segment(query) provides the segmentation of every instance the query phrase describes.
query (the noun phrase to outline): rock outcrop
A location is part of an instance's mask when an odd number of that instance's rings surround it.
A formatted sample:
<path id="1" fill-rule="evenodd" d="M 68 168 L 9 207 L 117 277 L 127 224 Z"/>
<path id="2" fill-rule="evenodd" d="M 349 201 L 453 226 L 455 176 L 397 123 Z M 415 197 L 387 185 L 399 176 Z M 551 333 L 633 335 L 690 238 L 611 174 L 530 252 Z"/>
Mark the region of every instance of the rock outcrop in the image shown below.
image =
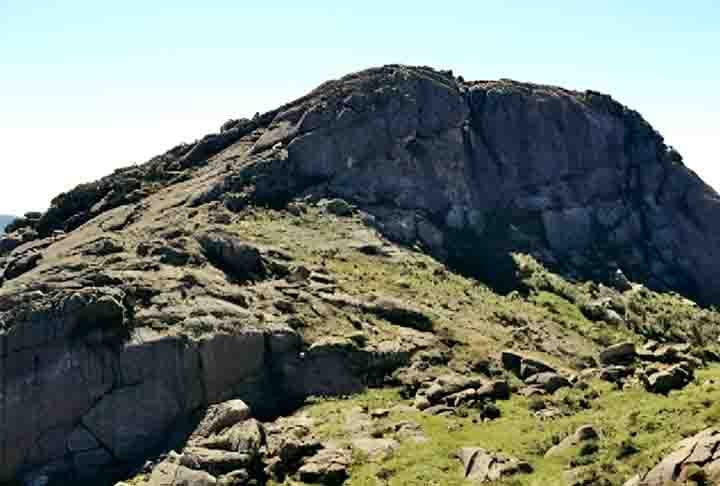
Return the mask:
<path id="1" fill-rule="evenodd" d="M 18 218 L 0 244 L 0 482 L 17 478 L 84 478 L 129 465 L 186 439 L 180 433 L 198 412 L 226 400 L 243 399 L 260 418 L 284 412 L 309 395 L 349 394 L 383 381 L 425 349 L 437 352 L 430 364 L 443 361 L 442 351 L 455 345 L 452 336 L 435 333 L 435 310 L 386 295 L 349 295 L 325 267 L 325 258 L 338 250 L 313 241 L 324 253 L 312 263 L 273 245 L 270 238 L 247 231 L 243 219 L 266 207 L 303 215 L 303 204 L 318 203 L 328 218 L 354 218 L 376 229 L 341 246 L 390 259 L 387 239 L 421 249 L 503 291 L 518 287 L 511 251 L 524 251 L 566 275 L 603 281 L 628 289 L 627 277 L 655 289 L 674 290 L 712 305 L 720 302 L 720 231 L 712 223 L 720 214 L 720 197 L 693 173 L 638 114 L 602 94 L 508 81 L 466 82 L 450 73 L 422 67 L 384 66 L 329 82 L 302 98 L 251 120 L 232 120 L 217 133 L 56 197 L 47 212 Z M 479 407 L 489 420 L 501 413 L 491 402 L 509 396 L 507 382 L 477 378 L 463 382 L 434 383 L 417 395 L 441 414 L 463 405 Z M 170 458 L 156 473 L 208 485 L 228 475 L 221 461 L 241 458 L 195 450 L 186 462 Z M 505 353 L 501 361 L 531 386 L 550 393 L 571 383 L 550 365 L 519 353 Z M 314 451 L 296 472 L 305 478 L 340 482 L 349 452 L 331 447 Z M 524 462 L 478 449 L 465 454 L 472 464 L 487 463 L 487 471 L 471 475 L 492 478 L 529 469 Z M 614 350 L 608 364 L 630 359 L 629 349 Z M 650 376 L 658 392 L 667 390 L 665 376 Z M 347 314 L 361 314 L 370 324 Z"/>
<path id="2" fill-rule="evenodd" d="M 602 94 L 506 81 L 464 83 L 447 73 L 424 68 L 390 66 L 358 73 L 322 86 L 308 96 L 278 112 L 250 150 L 261 162 L 237 170 L 196 200 L 197 204 L 214 199 L 231 205 L 250 200 L 279 205 L 303 191 L 341 197 L 373 213 L 377 224 L 388 236 L 406 243 L 420 243 L 437 255 L 502 286 L 505 275 L 487 274 L 487 266 L 498 267 L 510 250 L 527 250 L 552 267 L 580 277 L 614 281 L 619 268 L 632 280 L 647 283 L 651 288 L 676 290 L 709 303 L 720 301 L 720 271 L 716 247 L 720 234 L 708 223 L 720 210 L 719 196 L 684 165 L 640 115 Z"/>
<path id="3" fill-rule="evenodd" d="M 687 484 L 688 480 L 695 484 L 714 484 L 720 477 L 720 432 L 716 429 L 712 428 L 701 431 L 697 434 L 678 443 L 672 452 L 650 471 L 644 474 L 637 476 L 626 482 L 624 486 L 663 486 L 669 484 Z"/>

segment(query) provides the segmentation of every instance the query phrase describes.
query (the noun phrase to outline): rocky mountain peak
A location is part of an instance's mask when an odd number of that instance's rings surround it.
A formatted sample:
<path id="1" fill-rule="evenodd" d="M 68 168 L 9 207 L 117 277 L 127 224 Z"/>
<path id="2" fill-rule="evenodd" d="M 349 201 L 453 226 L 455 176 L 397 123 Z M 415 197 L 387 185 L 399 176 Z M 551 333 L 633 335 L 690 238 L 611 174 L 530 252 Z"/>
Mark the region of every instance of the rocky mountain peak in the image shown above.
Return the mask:
<path id="1" fill-rule="evenodd" d="M 603 94 L 505 80 L 472 82 L 432 68 L 392 65 L 363 71 L 326 83 L 300 99 L 253 118 L 227 121 L 218 132 L 55 197 L 48 212 L 25 214 L 0 241 L 0 437 L 0 481 L 22 478 L 29 485 L 123 475 L 151 456 L 157 467 L 138 484 L 261 484 L 293 478 L 309 483 L 342 484 L 356 449 L 367 455 L 396 453 L 402 440 L 424 440 L 422 416 L 456 416 L 464 406 L 477 411 L 479 420 L 458 427 L 478 427 L 503 415 L 495 400 L 536 407 L 517 394 L 593 408 L 595 379 L 631 387 L 638 402 L 656 406 L 655 396 L 694 385 L 695 371 L 719 357 L 712 347 L 720 334 L 720 315 L 667 290 L 713 305 L 720 300 L 720 231 L 711 224 L 720 213 L 720 196 L 702 182 L 640 115 Z M 347 395 L 390 384 L 401 388 L 399 410 L 339 411 L 336 417 L 350 416 L 352 443 L 337 447 L 330 432 L 303 414 L 284 419 L 309 397 Z M 534 470 L 525 460 L 478 445 L 460 451 L 466 478 L 482 482 Z M 587 427 L 558 447 L 585 447 Z M 409 412 L 418 422 L 389 423 Z M 548 411 L 537 420 L 560 419 L 561 412 Z M 556 391 L 585 394 L 551 400 Z"/>
<path id="2" fill-rule="evenodd" d="M 190 201 L 196 205 L 218 200 L 232 209 L 250 200 L 277 206 L 303 194 L 340 196 L 367 209 L 387 236 L 404 243 L 420 243 L 432 253 L 500 287 L 512 288 L 505 257 L 512 251 L 528 251 L 553 268 L 573 278 L 605 280 L 619 270 L 654 289 L 675 290 L 709 304 L 718 301 L 720 289 L 716 253 L 718 235 L 710 223 L 718 205 L 718 195 L 682 163 L 682 159 L 641 116 L 606 95 L 506 80 L 467 82 L 449 72 L 429 68 L 392 65 L 363 71 L 326 83 L 300 99 L 253 119 L 229 120 L 220 133 L 207 136 L 193 144 L 183 144 L 141 166 L 120 170 L 111 176 L 58 197 L 36 227 L 43 236 L 56 229 L 69 230 L 111 207 L 137 202 L 162 187 L 193 176 L 194 171 L 209 164 L 226 164 L 219 181 L 207 192 Z"/>
<path id="3" fill-rule="evenodd" d="M 678 291 L 707 303 L 717 302 L 719 287 L 716 249 L 718 234 L 708 222 L 718 206 L 718 195 L 682 163 L 682 159 L 638 113 L 625 107 L 606 95 L 504 80 L 468 82 L 449 73 L 419 67 L 387 66 L 357 73 L 326 83 L 305 97 L 278 110 L 269 124 L 258 131 L 250 152 L 252 159 L 264 162 L 232 166 L 224 181 L 197 202 L 218 199 L 231 206 L 247 198 L 268 204 L 282 204 L 301 194 L 339 196 L 368 210 L 386 235 L 405 244 L 420 243 L 435 255 L 500 287 L 508 287 L 506 257 L 511 251 L 526 251 L 570 277 L 605 281 L 619 270 L 655 289 Z"/>

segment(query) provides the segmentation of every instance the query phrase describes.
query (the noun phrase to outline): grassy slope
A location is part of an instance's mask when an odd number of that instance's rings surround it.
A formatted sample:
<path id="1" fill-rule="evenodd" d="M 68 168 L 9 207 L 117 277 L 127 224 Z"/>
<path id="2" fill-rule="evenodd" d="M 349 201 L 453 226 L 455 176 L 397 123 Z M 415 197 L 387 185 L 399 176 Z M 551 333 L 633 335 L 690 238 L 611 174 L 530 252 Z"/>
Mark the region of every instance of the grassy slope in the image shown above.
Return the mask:
<path id="1" fill-rule="evenodd" d="M 717 341 L 720 315 L 712 310 L 703 310 L 677 295 L 652 293 L 641 286 L 622 294 L 592 283 L 572 283 L 548 272 L 527 256 L 517 255 L 518 268 L 527 288 L 523 294 L 499 295 L 476 281 L 451 272 L 418 249 L 401 248 L 383 241 L 356 216 L 344 218 L 329 215 L 313 206 L 297 217 L 285 211 L 253 210 L 234 221 L 228 229 L 253 242 L 275 247 L 292 254 L 295 261 L 324 268 L 337 278 L 338 291 L 356 296 L 378 294 L 400 298 L 429 310 L 435 319 L 435 332 L 456 343 L 450 363 L 436 372 L 468 372 L 478 359 L 495 359 L 501 348 L 518 348 L 553 363 L 570 373 L 581 370 L 583 361 L 596 355 L 603 346 L 627 339 L 642 344 L 649 338 L 693 342 L 697 351 Z M 620 484 L 630 476 L 655 464 L 677 440 L 715 423 L 720 415 L 720 366 L 701 370 L 695 383 L 666 397 L 650 394 L 636 384 L 620 391 L 603 382 L 591 382 L 583 389 L 562 390 L 541 402 L 515 394 L 507 402 L 498 402 L 503 417 L 490 423 L 476 420 L 473 409 L 459 417 L 437 417 L 398 407 L 388 417 L 378 420 L 377 426 L 406 419 L 419 423 L 429 440 L 425 445 L 405 441 L 395 456 L 382 462 L 356 456 L 349 485 L 461 485 L 462 468 L 453 454 L 460 446 L 480 446 L 518 456 L 531 462 L 536 472 L 502 483 L 518 485 L 562 484 L 563 470 L 581 465 L 586 476 L 598 475 L 606 481 L 593 484 Z M 327 439 L 348 440 L 344 415 L 354 407 L 389 408 L 405 403 L 396 388 L 374 389 L 347 399 L 317 399 L 300 412 L 320 418 L 317 433 Z M 383 337 L 393 328 L 372 316 L 337 312 L 332 319 L 319 318 L 301 304 L 297 309 L 307 324 L 303 329 L 306 339 L 353 339 L 359 331 L 351 323 L 358 318 L 377 327 Z M 574 450 L 565 457 L 544 459 L 544 451 L 583 424 L 594 424 L 602 433 L 598 451 L 582 457 Z M 621 325 L 587 319 L 581 310 L 587 303 L 608 298 L 625 322 Z M 561 409 L 562 416 L 545 421 L 532 412 L 541 406 Z M 383 245 L 388 256 L 371 256 L 356 250 L 362 244 Z"/>
<path id="2" fill-rule="evenodd" d="M 601 382 L 592 383 L 587 390 L 563 390 L 548 399 L 548 406 L 559 406 L 565 413 L 561 418 L 541 421 L 530 409 L 531 400 L 516 395 L 499 405 L 503 413 L 501 419 L 485 422 L 475 421 L 471 410 L 466 417 L 437 417 L 400 409 L 378 423 L 390 423 L 406 419 L 415 421 L 421 425 L 429 441 L 419 446 L 411 442 L 405 443 L 394 457 L 384 462 L 369 462 L 358 456 L 348 486 L 404 485 L 413 486 L 429 485 L 447 486 L 462 484 L 461 467 L 452 454 L 461 446 L 479 446 L 508 453 L 529 461 L 535 469 L 534 474 L 514 478 L 498 484 L 535 486 L 561 483 L 562 472 L 570 466 L 583 466 L 586 476 L 598 475 L 612 485 L 619 484 L 637 472 L 655 465 L 675 442 L 708 426 L 716 425 L 720 414 L 720 385 L 720 367 L 715 366 L 700 372 L 696 383 L 681 391 L 673 392 L 667 397 L 648 393 L 638 387 L 621 391 Z M 325 437 L 343 441 L 344 411 L 358 405 L 370 408 L 386 408 L 403 402 L 395 390 L 372 390 L 348 400 L 324 400 L 307 406 L 304 412 L 323 420 L 318 432 Z M 597 453 L 581 456 L 576 449 L 562 457 L 543 458 L 545 451 L 583 424 L 593 424 L 602 434 Z M 579 404 L 583 398 L 590 400 L 590 408 L 584 410 Z M 630 453 L 634 447 L 638 452 Z"/>

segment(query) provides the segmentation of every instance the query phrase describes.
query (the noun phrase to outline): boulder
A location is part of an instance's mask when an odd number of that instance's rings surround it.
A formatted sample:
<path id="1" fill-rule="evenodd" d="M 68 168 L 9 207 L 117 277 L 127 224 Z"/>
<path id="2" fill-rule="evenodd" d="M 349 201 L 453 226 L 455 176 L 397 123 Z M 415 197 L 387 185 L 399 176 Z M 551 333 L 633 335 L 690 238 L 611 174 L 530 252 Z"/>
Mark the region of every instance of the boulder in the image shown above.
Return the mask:
<path id="1" fill-rule="evenodd" d="M 10 259 L 5 268 L 3 275 L 3 279 L 8 280 L 14 279 L 28 272 L 36 267 L 42 258 L 42 254 L 39 252 L 35 252 Z"/>
<path id="2" fill-rule="evenodd" d="M 387 438 L 359 437 L 351 441 L 351 445 L 354 451 L 359 451 L 369 458 L 372 461 L 383 461 L 389 459 L 395 452 L 399 448 L 400 444 L 396 439 Z"/>
<path id="3" fill-rule="evenodd" d="M 612 287 L 621 292 L 624 292 L 632 289 L 632 283 L 621 269 L 618 269 L 613 272 L 612 271 L 608 280 L 608 284 Z"/>
<path id="4" fill-rule="evenodd" d="M 203 471 L 194 470 L 179 464 L 179 458 L 171 456 L 168 460 L 164 461 L 155 467 L 150 477 L 148 486 L 213 486 L 217 485 L 217 479 L 211 475 Z"/>
<path id="5" fill-rule="evenodd" d="M 266 434 L 263 426 L 259 421 L 252 419 L 248 419 L 244 421 L 236 424 L 217 435 L 204 439 L 196 439 L 192 441 L 193 444 L 201 447 L 213 449 L 219 449 L 246 454 L 251 458 L 257 457 L 260 453 L 261 448 L 266 444 Z"/>
<path id="6" fill-rule="evenodd" d="M 598 439 L 599 435 L 596 430 L 592 425 L 583 425 L 576 430 L 573 434 L 565 438 L 559 443 L 551 448 L 545 453 L 545 457 L 551 457 L 563 455 L 573 448 L 578 446 L 584 442 L 592 441 Z"/>
<path id="7" fill-rule="evenodd" d="M 476 395 L 479 399 L 502 400 L 506 400 L 510 398 L 510 388 L 506 380 L 492 380 L 486 383 L 485 383 L 476 390 Z"/>
<path id="8" fill-rule="evenodd" d="M 661 394 L 666 394 L 673 390 L 677 390 L 683 388 L 693 380 L 693 374 L 691 370 L 682 365 L 675 365 L 669 368 L 652 374 L 647 378 L 646 387 L 650 392 Z"/>
<path id="9" fill-rule="evenodd" d="M 541 372 L 543 373 L 538 373 L 531 376 L 524 382 L 529 385 L 541 389 L 548 393 L 553 393 L 561 388 L 567 387 L 571 387 L 572 385 L 568 379 L 554 372 Z"/>
<path id="10" fill-rule="evenodd" d="M 193 437 L 200 438 L 207 438 L 248 419 L 251 415 L 250 407 L 246 403 L 237 399 L 210 406 L 193 433 Z"/>
<path id="11" fill-rule="evenodd" d="M 598 374 L 599 379 L 613 383 L 619 384 L 625 379 L 631 376 L 635 373 L 635 368 L 630 366 L 612 365 L 613 366 L 608 366 L 601 369 Z"/>
<path id="12" fill-rule="evenodd" d="M 646 474 L 637 475 L 626 482 L 624 486 L 664 486 L 668 484 L 684 484 L 693 477 L 702 477 L 702 484 L 715 484 L 720 478 L 720 430 L 714 428 L 706 429 L 691 437 L 680 441 L 664 459 Z"/>
<path id="13" fill-rule="evenodd" d="M 608 347 L 602 350 L 599 355 L 599 360 L 602 365 L 621 365 L 631 363 L 637 355 L 634 343 L 628 342 L 623 342 Z"/>
<path id="14" fill-rule="evenodd" d="M 464 468 L 464 475 L 465 479 L 473 483 L 478 484 L 495 481 L 511 476 L 519 474 L 529 474 L 533 470 L 530 464 L 516 458 L 499 453 L 495 453 L 485 449 L 476 447 L 467 447 L 462 449 L 458 452 L 458 456 L 462 463 Z"/>
<path id="15" fill-rule="evenodd" d="M 432 404 L 439 404 L 444 398 L 465 390 L 477 388 L 482 382 L 481 377 L 467 377 L 460 375 L 444 375 L 437 378 L 425 389 L 418 393 L 422 395 Z"/>
<path id="16" fill-rule="evenodd" d="M 247 468 L 252 465 L 253 457 L 247 453 L 241 452 L 235 452 L 216 449 L 209 449 L 191 446 L 185 448 L 178 460 L 180 465 L 196 470 L 204 471 L 216 476 Z"/>
<path id="17" fill-rule="evenodd" d="M 522 353 L 509 350 L 501 351 L 501 361 L 505 369 L 514 373 L 524 379 L 538 373 L 547 372 L 556 372 L 555 368 L 547 363 Z"/>
<path id="18" fill-rule="evenodd" d="M 349 470 L 352 460 L 351 452 L 349 449 L 337 448 L 327 448 L 321 450 L 315 455 L 306 460 L 297 473 L 298 479 L 306 483 L 319 484 L 333 486 L 342 484 L 349 477 Z"/>

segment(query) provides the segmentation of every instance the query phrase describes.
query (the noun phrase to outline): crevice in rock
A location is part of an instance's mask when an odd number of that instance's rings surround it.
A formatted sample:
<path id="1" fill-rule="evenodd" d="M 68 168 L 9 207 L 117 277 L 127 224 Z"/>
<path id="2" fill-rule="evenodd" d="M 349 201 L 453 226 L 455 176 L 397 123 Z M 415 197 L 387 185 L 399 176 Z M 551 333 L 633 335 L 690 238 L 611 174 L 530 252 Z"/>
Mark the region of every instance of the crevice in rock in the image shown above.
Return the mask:
<path id="1" fill-rule="evenodd" d="M 498 171 L 499 178 L 502 179 L 504 175 L 504 167 L 501 159 L 495 148 L 490 142 L 489 137 L 487 136 L 483 127 L 483 115 L 486 99 L 486 91 L 479 89 L 470 90 L 464 95 L 464 99 L 469 108 L 470 118 L 470 126 L 479 137 L 483 145 L 490 156 L 491 162 L 493 162 Z"/>

